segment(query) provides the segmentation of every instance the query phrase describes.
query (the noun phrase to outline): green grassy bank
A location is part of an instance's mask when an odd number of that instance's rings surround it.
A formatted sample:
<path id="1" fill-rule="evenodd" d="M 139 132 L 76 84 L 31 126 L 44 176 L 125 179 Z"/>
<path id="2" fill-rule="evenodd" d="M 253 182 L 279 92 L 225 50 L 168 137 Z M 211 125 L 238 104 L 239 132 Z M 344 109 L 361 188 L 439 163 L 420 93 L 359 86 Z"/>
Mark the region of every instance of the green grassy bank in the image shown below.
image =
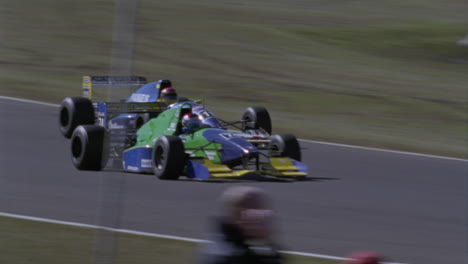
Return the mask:
<path id="1" fill-rule="evenodd" d="M 251 105 L 264 105 L 271 111 L 275 132 L 292 132 L 303 138 L 467 158 L 468 80 L 468 47 L 457 46 L 456 42 L 468 34 L 468 2 L 460 0 L 436 1 L 405 1 L 401 0 L 371 1 L 306 1 L 302 0 L 280 1 L 255 0 L 251 1 L 207 0 L 194 1 L 182 0 L 160 1 L 140 0 L 135 30 L 136 34 L 133 60 L 133 72 L 152 80 L 171 78 L 180 95 L 204 99 L 211 109 L 224 119 L 239 118 L 244 108 Z M 114 1 L 70 0 L 19 1 L 5 0 L 0 9 L 0 94 L 59 103 L 63 97 L 80 95 L 81 75 L 108 75 L 110 71 Z"/>

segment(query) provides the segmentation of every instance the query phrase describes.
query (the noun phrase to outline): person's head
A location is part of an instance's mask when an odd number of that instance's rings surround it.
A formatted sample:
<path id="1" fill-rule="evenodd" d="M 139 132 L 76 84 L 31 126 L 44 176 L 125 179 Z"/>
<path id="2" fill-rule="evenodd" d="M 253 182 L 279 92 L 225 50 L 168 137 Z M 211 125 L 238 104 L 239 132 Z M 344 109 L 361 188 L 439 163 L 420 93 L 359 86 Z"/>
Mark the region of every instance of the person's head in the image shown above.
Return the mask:
<path id="1" fill-rule="evenodd" d="M 169 104 L 174 103 L 176 102 L 178 98 L 177 93 L 175 89 L 171 87 L 165 87 L 161 92 L 161 98 Z"/>
<path id="2" fill-rule="evenodd" d="M 200 128 L 202 123 L 197 114 L 192 113 L 188 113 L 183 116 L 181 121 L 182 127 L 183 132 L 189 132 L 194 131 Z"/>
<path id="3" fill-rule="evenodd" d="M 360 251 L 362 252 L 357 252 L 351 253 L 343 263 L 344 264 L 377 264 L 381 263 L 382 259 L 379 253 L 372 252 Z"/>
<path id="4" fill-rule="evenodd" d="M 236 186 L 228 189 L 224 192 L 221 198 L 225 220 L 232 224 L 236 225 L 247 239 L 260 240 L 265 240 L 270 239 L 272 233 L 270 219 L 271 221 L 272 211 L 267 200 L 267 195 L 259 188 L 247 186 Z"/>

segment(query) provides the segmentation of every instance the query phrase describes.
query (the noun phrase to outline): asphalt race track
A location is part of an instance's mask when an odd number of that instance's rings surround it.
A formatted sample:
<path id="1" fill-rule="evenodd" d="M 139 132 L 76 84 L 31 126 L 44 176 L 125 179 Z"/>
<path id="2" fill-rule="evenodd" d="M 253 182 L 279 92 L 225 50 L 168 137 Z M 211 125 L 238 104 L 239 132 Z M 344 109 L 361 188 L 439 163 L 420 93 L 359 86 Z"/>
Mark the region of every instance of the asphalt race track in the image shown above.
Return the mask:
<path id="1" fill-rule="evenodd" d="M 98 172 L 82 172 L 75 169 L 70 161 L 69 142 L 60 135 L 57 126 L 57 107 L 2 100 L 0 102 L 1 123 L 0 182 L 0 211 L 4 212 L 98 225 L 104 225 L 141 231 L 204 239 L 209 228 L 208 218 L 215 212 L 217 197 L 225 188 L 234 184 L 247 184 L 262 187 L 271 195 L 277 214 L 277 225 L 280 231 L 279 237 L 287 250 L 342 256 L 354 250 L 373 250 L 381 252 L 395 262 L 431 264 L 454 264 L 467 263 L 466 248 L 466 213 L 468 162 L 462 161 L 302 142 L 304 160 L 309 166 L 313 180 L 293 183 L 266 182 L 220 183 L 185 181 L 161 181 L 151 175 L 130 174 L 112 171 Z"/>

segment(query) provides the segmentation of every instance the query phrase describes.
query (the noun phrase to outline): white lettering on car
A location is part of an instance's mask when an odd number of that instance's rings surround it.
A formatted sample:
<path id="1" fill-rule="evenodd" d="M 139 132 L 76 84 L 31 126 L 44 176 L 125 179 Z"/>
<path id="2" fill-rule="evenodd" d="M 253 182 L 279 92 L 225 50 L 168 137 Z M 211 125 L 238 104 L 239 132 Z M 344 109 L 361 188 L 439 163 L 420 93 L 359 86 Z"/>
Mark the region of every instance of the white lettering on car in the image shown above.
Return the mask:
<path id="1" fill-rule="evenodd" d="M 149 159 L 142 159 L 141 162 L 141 167 L 144 168 L 151 168 L 152 166 L 152 161 Z"/>
<path id="2" fill-rule="evenodd" d="M 217 153 L 214 151 L 205 151 L 205 153 L 206 155 L 209 160 L 213 160 L 215 157 Z"/>
<path id="3" fill-rule="evenodd" d="M 147 94 L 138 94 L 134 93 L 133 95 L 132 93 L 131 100 L 138 102 L 147 102 L 149 101 L 149 97 L 151 97 Z"/>

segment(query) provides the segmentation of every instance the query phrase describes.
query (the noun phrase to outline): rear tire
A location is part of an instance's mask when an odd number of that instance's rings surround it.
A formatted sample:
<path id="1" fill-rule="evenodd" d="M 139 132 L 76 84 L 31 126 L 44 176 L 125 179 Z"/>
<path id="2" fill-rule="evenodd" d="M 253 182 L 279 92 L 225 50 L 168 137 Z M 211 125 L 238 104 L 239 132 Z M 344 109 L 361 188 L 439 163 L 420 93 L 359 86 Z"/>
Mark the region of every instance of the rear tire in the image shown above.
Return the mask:
<path id="1" fill-rule="evenodd" d="M 150 115 L 147 113 L 139 115 L 138 115 L 136 120 L 135 127 L 137 129 L 139 129 L 150 120 Z"/>
<path id="2" fill-rule="evenodd" d="M 69 139 L 77 126 L 81 125 L 93 125 L 95 121 L 94 107 L 89 99 L 82 97 L 66 97 L 62 102 L 60 106 L 59 115 L 59 129 L 63 136 Z"/>
<path id="3" fill-rule="evenodd" d="M 242 117 L 243 122 L 242 129 L 243 131 L 247 129 L 259 129 L 261 128 L 271 135 L 272 129 L 271 119 L 269 113 L 265 107 L 261 107 L 255 106 L 254 107 L 250 107 L 246 108 Z"/>
<path id="4" fill-rule="evenodd" d="M 278 134 L 271 137 L 270 146 L 269 145 L 270 151 L 270 157 L 289 157 L 297 161 L 301 161 L 301 150 L 298 142 L 296 137 L 291 134 L 284 133 L 282 134 Z"/>
<path id="5" fill-rule="evenodd" d="M 160 136 L 156 141 L 153 151 L 152 157 L 153 169 L 154 174 L 160 179 L 165 180 L 177 180 L 182 173 L 185 165 L 185 153 L 184 146 L 181 139 L 176 136 Z"/>
<path id="6" fill-rule="evenodd" d="M 72 161 L 75 167 L 80 170 L 84 170 L 99 171 L 104 167 L 107 160 L 104 156 L 105 150 L 104 152 L 106 130 L 102 127 L 93 125 L 81 125 L 76 128 L 71 138 L 71 145 Z"/>

